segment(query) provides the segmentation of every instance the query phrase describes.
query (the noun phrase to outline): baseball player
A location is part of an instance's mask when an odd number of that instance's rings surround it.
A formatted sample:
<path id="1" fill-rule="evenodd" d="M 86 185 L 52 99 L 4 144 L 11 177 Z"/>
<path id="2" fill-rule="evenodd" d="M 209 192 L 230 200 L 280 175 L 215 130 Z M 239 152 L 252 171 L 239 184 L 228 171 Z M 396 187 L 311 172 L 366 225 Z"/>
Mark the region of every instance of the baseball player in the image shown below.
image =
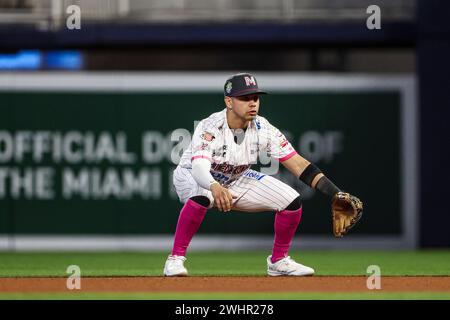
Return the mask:
<path id="1" fill-rule="evenodd" d="M 302 215 L 302 202 L 299 193 L 291 187 L 273 177 L 250 169 L 251 165 L 257 162 L 257 157 L 260 151 L 264 151 L 284 165 L 288 170 L 302 181 L 332 198 L 340 191 L 317 167 L 298 154 L 283 134 L 263 117 L 259 116 L 260 95 L 267 93 L 260 90 L 254 76 L 247 73 L 238 73 L 226 80 L 224 87 L 224 100 L 226 108 L 211 115 L 199 123 L 195 130 L 191 143 L 182 156 L 179 164 L 174 171 L 173 182 L 180 201 L 184 204 L 177 223 L 172 251 L 165 264 L 164 276 L 186 276 L 188 272 L 184 265 L 186 252 L 191 240 L 201 224 L 208 209 L 215 207 L 222 212 L 237 211 L 252 212 L 275 211 L 274 231 L 275 231 L 272 253 L 267 259 L 267 272 L 269 276 L 305 276 L 314 274 L 314 269 L 296 262 L 287 254 Z"/>

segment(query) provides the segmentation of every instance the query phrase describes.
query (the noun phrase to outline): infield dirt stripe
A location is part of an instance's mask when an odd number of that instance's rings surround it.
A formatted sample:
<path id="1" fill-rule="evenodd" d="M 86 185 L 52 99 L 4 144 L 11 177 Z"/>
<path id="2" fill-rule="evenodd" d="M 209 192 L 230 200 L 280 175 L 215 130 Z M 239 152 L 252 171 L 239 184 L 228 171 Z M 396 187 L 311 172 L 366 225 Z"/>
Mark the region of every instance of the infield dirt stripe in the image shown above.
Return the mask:
<path id="1" fill-rule="evenodd" d="M 357 276 L 350 277 L 346 276 L 280 277 L 197 277 L 174 278 L 154 277 L 85 277 L 81 279 L 81 290 L 67 290 L 66 285 L 67 278 L 0 278 L 0 292 L 115 292 L 364 292 L 369 292 L 366 285 L 367 277 Z M 450 277 L 381 277 L 381 291 L 388 292 L 450 292 Z"/>

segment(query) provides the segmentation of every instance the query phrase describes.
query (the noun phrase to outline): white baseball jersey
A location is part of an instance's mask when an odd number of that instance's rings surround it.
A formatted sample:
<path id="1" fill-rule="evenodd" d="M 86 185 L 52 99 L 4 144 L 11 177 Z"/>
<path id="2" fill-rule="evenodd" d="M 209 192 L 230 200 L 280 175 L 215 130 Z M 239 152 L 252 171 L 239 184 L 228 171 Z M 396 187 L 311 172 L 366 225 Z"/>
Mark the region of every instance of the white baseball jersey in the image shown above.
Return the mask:
<path id="1" fill-rule="evenodd" d="M 282 162 L 297 154 L 293 147 L 281 132 L 267 121 L 264 117 L 256 116 L 245 131 L 242 143 L 236 143 L 234 131 L 229 128 L 226 118 L 226 109 L 213 114 L 200 122 L 195 130 L 191 143 L 182 156 L 179 164 L 174 173 L 174 186 L 181 201 L 185 202 L 191 197 L 197 195 L 206 195 L 211 201 L 212 206 L 213 199 L 210 191 L 198 186 L 191 174 L 192 161 L 197 158 L 206 158 L 212 163 L 210 172 L 214 179 L 227 188 L 239 198 L 235 202 L 235 208 L 243 211 L 282 210 L 294 200 L 298 195 L 296 191 L 279 180 L 250 169 L 251 165 L 257 163 L 259 152 L 264 152 Z"/>

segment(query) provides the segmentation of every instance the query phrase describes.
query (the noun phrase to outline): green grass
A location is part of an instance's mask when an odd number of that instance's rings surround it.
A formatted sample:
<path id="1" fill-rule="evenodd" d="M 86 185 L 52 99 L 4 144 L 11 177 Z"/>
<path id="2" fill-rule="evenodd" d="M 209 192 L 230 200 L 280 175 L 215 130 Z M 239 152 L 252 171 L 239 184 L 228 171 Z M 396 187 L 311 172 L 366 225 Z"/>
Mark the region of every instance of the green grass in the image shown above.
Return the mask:
<path id="1" fill-rule="evenodd" d="M 70 265 L 79 265 L 82 276 L 161 276 L 167 253 L 125 252 L 120 253 L 104 252 L 38 253 L 40 252 L 20 253 L 0 252 L 0 277 L 60 276 L 67 277 L 66 269 Z M 315 268 L 317 275 L 358 275 L 367 276 L 366 270 L 369 265 L 379 265 L 382 275 L 402 276 L 439 275 L 450 276 L 450 250 L 424 250 L 422 251 L 310 251 L 292 252 L 291 256 L 298 261 Z M 66 299 L 106 299 L 121 300 L 125 299 L 180 300 L 228 300 L 232 299 L 257 300 L 301 300 L 340 299 L 375 300 L 403 299 L 414 300 L 441 299 L 450 300 L 450 292 L 408 292 L 320 293 L 281 292 L 267 293 L 223 293 L 219 292 L 209 293 L 90 293 L 83 292 L 49 293 L 0 293 L 0 300 L 5 299 L 49 299 L 53 300 Z M 268 251 L 247 251 L 245 252 L 191 252 L 186 263 L 191 276 L 239 276 L 266 275 L 266 265 L 265 261 Z"/>
<path id="2" fill-rule="evenodd" d="M 82 276 L 161 276 L 167 253 L 126 252 L 120 253 L 82 253 L 78 252 L 64 253 L 18 253 L 0 252 L 0 277 L 53 276 L 67 277 L 66 270 L 69 265 L 78 265 L 81 269 Z M 292 252 L 291 256 L 298 261 L 315 269 L 317 275 L 362 275 L 367 276 L 366 270 L 369 265 L 379 265 L 382 275 L 403 275 L 407 276 L 422 275 L 450 275 L 450 250 L 434 250 L 432 251 L 312 251 Z M 266 275 L 266 270 L 265 258 L 269 253 L 265 251 L 247 251 L 245 252 L 193 252 L 188 255 L 186 264 L 191 276 L 225 276 Z"/>
<path id="3" fill-rule="evenodd" d="M 0 300 L 104 300 L 200 300 L 450 300 L 450 293 L 422 292 L 418 293 L 406 292 L 384 293 L 330 293 L 326 292 L 304 293 L 281 292 L 271 293 L 250 292 L 244 293 L 200 293 L 196 292 L 174 293 L 81 293 L 76 292 L 72 293 L 0 293 Z"/>

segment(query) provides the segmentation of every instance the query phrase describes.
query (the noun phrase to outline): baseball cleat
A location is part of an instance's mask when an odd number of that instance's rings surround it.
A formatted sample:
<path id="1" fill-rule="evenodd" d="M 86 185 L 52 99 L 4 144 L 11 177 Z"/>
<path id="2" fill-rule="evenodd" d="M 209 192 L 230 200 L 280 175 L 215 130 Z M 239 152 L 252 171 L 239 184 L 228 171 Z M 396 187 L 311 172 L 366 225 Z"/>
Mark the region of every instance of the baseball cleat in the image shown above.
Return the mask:
<path id="1" fill-rule="evenodd" d="M 296 262 L 288 256 L 274 263 L 271 262 L 271 255 L 267 259 L 267 272 L 269 276 L 309 276 L 314 274 L 314 269 L 303 265 Z"/>
<path id="2" fill-rule="evenodd" d="M 185 276 L 189 275 L 187 270 L 184 266 L 184 262 L 187 259 L 183 256 L 169 255 L 166 261 L 164 269 L 164 276 Z"/>

